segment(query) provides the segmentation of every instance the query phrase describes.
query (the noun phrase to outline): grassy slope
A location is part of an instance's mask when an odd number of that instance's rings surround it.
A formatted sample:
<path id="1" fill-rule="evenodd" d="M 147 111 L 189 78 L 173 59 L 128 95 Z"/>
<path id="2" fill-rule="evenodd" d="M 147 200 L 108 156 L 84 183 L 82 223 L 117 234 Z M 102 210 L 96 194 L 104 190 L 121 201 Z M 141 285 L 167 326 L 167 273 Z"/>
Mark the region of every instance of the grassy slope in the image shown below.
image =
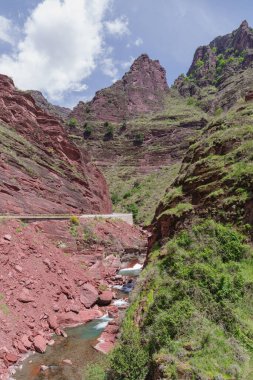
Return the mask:
<path id="1" fill-rule="evenodd" d="M 107 170 L 105 174 L 107 179 L 110 184 L 110 190 L 115 212 L 133 212 L 136 222 L 139 224 L 149 225 L 151 222 L 156 208 L 162 196 L 167 188 L 177 176 L 180 167 L 180 163 L 177 164 L 173 164 L 166 168 L 158 169 L 150 174 L 136 175 L 135 168 L 123 167 L 113 167 Z M 133 176 L 131 176 L 131 172 L 135 172 Z M 159 182 L 159 188 L 157 185 Z"/>
<path id="2" fill-rule="evenodd" d="M 176 236 L 160 250 L 154 250 L 150 258 L 150 262 L 140 280 L 135 298 L 124 322 L 121 339 L 111 359 L 111 372 L 108 379 L 120 379 L 143 380 L 149 372 L 150 379 L 231 379 L 251 379 L 253 368 L 253 326 L 252 322 L 253 300 L 253 286 L 252 253 L 251 247 L 245 244 L 243 236 L 229 227 L 207 220 Z"/>

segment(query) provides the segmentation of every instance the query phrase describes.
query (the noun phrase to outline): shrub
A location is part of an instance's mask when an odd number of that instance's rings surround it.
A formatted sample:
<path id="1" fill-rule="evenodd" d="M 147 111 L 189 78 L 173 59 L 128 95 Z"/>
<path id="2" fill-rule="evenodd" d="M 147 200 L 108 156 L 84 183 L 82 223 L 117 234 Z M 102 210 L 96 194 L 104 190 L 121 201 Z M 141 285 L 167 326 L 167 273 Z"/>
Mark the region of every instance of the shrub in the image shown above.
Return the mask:
<path id="1" fill-rule="evenodd" d="M 87 379 L 90 380 L 106 380 L 107 378 L 106 372 L 104 366 L 105 365 L 97 364 L 90 364 L 84 371 L 84 373 L 83 380 Z"/>
<path id="2" fill-rule="evenodd" d="M 131 197 L 132 194 L 131 191 L 127 191 L 125 194 L 124 192 L 123 199 L 127 199 L 127 198 Z"/>
<path id="3" fill-rule="evenodd" d="M 134 145 L 139 146 L 143 144 L 144 138 L 144 134 L 140 132 L 138 134 L 137 132 L 134 136 Z"/>
<path id="4" fill-rule="evenodd" d="M 74 215 L 70 217 L 70 221 L 71 225 L 79 225 L 80 223 L 79 218 L 76 216 Z"/>
<path id="5" fill-rule="evenodd" d="M 68 122 L 69 127 L 71 127 L 72 128 L 77 126 L 78 122 L 76 118 L 71 118 Z"/>
<path id="6" fill-rule="evenodd" d="M 121 197 L 117 194 L 119 193 L 114 193 L 111 195 L 111 199 L 113 204 L 114 205 L 118 204 L 121 200 Z"/>
<path id="7" fill-rule="evenodd" d="M 199 103 L 197 99 L 193 97 L 189 97 L 187 100 L 187 105 L 197 106 Z"/>
<path id="8" fill-rule="evenodd" d="M 199 68 L 203 67 L 204 65 L 204 61 L 200 59 L 198 59 L 196 63 L 196 67 Z"/>
<path id="9" fill-rule="evenodd" d="M 91 135 L 93 130 L 93 126 L 91 124 L 85 123 L 84 125 L 84 129 L 83 136 L 85 139 L 89 138 Z"/>
<path id="10" fill-rule="evenodd" d="M 107 122 L 106 123 L 105 121 L 104 126 L 106 129 L 104 136 L 104 141 L 107 141 L 113 139 L 114 133 L 114 129 L 113 125 Z"/>
<path id="11" fill-rule="evenodd" d="M 134 220 L 135 220 L 136 222 L 139 211 L 138 206 L 134 203 L 126 206 L 127 211 L 132 213 L 133 215 Z"/>
<path id="12" fill-rule="evenodd" d="M 109 379 L 116 380 L 145 380 L 148 370 L 148 361 L 149 357 L 147 349 L 143 344 L 141 340 L 141 336 L 138 328 L 131 322 L 127 320 L 124 323 L 124 331 L 121 338 L 119 343 L 114 350 L 113 355 L 110 361 L 110 366 Z"/>

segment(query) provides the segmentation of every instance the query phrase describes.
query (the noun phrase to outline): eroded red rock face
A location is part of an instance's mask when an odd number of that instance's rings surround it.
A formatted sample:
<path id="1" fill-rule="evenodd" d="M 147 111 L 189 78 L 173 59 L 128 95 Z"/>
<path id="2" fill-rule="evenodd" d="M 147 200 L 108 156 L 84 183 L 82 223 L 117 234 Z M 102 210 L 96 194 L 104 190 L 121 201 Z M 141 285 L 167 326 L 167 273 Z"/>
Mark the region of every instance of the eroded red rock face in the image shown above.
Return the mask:
<path id="1" fill-rule="evenodd" d="M 71 111 L 71 109 L 64 107 L 54 105 L 48 102 L 48 101 L 43 95 L 40 91 L 31 90 L 26 92 L 31 95 L 35 101 L 36 105 L 47 113 L 51 115 L 61 119 L 62 120 L 66 120 Z"/>
<path id="2" fill-rule="evenodd" d="M 90 162 L 88 153 L 78 148 L 69 140 L 65 131 L 58 119 L 39 108 L 30 94 L 18 91 L 10 78 L 0 74 L 0 121 L 0 135 L 1 139 L 0 154 L 0 213 L 7 213 L 77 213 L 84 212 L 98 213 L 111 212 L 111 207 L 106 182 L 99 170 Z"/>
<path id="3" fill-rule="evenodd" d="M 165 70 L 160 64 L 158 60 L 151 60 L 146 54 L 142 54 L 139 58 L 135 60 L 130 69 L 123 77 L 123 78 L 115 83 L 110 87 L 97 92 L 92 101 L 87 103 L 81 102 L 75 107 L 69 117 L 75 117 L 81 123 L 88 119 L 92 119 L 118 122 L 138 115 L 144 113 L 154 111 L 159 111 L 163 106 L 163 97 L 168 91 L 168 85 L 166 79 L 166 74 Z"/>
<path id="4" fill-rule="evenodd" d="M 4 222 L 0 224 L 0 263 L 1 267 L 0 280 L 0 375 L 7 372 L 7 367 L 13 364 L 28 350 L 35 349 L 39 352 L 44 352 L 48 344 L 51 344 L 51 333 L 63 334 L 62 327 L 81 324 L 100 317 L 108 312 L 117 317 L 118 310 L 115 306 L 109 305 L 114 294 L 108 291 L 111 284 L 120 284 L 117 274 L 120 264 L 119 253 L 125 251 L 143 249 L 146 243 L 145 235 L 139 229 L 117 221 L 99 221 L 81 220 L 74 235 L 70 223 L 63 221 L 38 222 L 25 225 L 17 221 Z M 95 295 L 89 304 L 83 303 L 84 297 L 89 289 L 89 294 Z M 106 300 L 106 306 L 98 307 L 98 298 Z M 81 241 L 86 230 L 87 244 L 82 245 Z M 108 251 L 118 253 L 118 257 L 113 255 L 108 255 Z M 117 331 L 117 327 L 114 331 L 109 331 L 113 338 Z M 93 237 L 94 241 L 87 234 L 88 228 Z"/>

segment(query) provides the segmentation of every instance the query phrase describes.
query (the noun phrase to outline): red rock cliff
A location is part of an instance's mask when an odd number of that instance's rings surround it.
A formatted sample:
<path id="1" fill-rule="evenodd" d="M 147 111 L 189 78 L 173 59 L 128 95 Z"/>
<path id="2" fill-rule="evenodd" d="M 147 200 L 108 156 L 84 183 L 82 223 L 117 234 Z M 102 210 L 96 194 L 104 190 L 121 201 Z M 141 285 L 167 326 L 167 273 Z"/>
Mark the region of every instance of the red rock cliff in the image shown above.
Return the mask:
<path id="1" fill-rule="evenodd" d="M 74 144 L 70 142 L 64 129 L 57 118 L 48 114 L 37 106 L 31 95 L 20 91 L 16 89 L 12 80 L 6 76 L 0 74 L 0 135 L 1 139 L 0 154 L 0 213 L 100 213 L 111 212 L 111 205 L 105 180 L 99 170 L 90 162 L 87 152 L 77 148 Z"/>

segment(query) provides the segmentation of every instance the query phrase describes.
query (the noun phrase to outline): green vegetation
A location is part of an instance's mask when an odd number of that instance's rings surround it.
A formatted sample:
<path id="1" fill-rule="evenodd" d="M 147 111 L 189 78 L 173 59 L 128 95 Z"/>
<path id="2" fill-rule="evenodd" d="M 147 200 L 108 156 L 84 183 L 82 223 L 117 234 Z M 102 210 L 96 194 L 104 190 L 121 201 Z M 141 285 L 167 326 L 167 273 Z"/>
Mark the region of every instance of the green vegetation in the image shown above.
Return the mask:
<path id="1" fill-rule="evenodd" d="M 193 97 L 189 97 L 187 101 L 187 105 L 199 106 L 197 105 L 199 105 L 199 101 L 195 98 Z"/>
<path id="2" fill-rule="evenodd" d="M 85 225 L 83 229 L 83 239 L 85 243 L 93 243 L 98 242 L 98 238 L 95 232 L 94 231 L 94 226 L 92 225 Z"/>
<path id="3" fill-rule="evenodd" d="M 78 122 L 76 118 L 71 118 L 68 122 L 68 126 L 71 128 L 76 127 L 78 124 Z"/>
<path id="4" fill-rule="evenodd" d="M 6 316 L 10 314 L 10 310 L 8 305 L 6 304 L 5 299 L 5 295 L 2 293 L 0 293 L 0 312 L 2 312 L 5 316 L 6 314 Z"/>
<path id="5" fill-rule="evenodd" d="M 155 210 L 166 189 L 172 182 L 175 179 L 181 164 L 175 164 L 166 168 L 162 168 L 152 173 L 144 175 L 136 174 L 133 167 L 113 167 L 105 172 L 105 175 L 110 188 L 111 196 L 115 212 L 133 212 L 136 223 L 148 225 L 154 216 Z M 159 182 L 159 188 L 157 185 Z"/>
<path id="6" fill-rule="evenodd" d="M 253 286 L 252 255 L 251 247 L 246 244 L 244 236 L 229 227 L 207 219 L 178 234 L 161 249 L 153 251 L 150 257 L 150 263 L 143 273 L 133 302 L 123 323 L 123 331 L 118 345 L 112 355 L 108 379 L 119 380 L 127 379 L 144 380 L 148 372 L 159 373 L 160 378 L 169 379 L 245 379 L 249 380 L 252 372 L 253 326 L 251 322 L 253 307 Z M 138 325 L 133 321 L 140 320 Z"/>
<path id="7" fill-rule="evenodd" d="M 200 59 L 198 59 L 196 63 L 196 67 L 199 68 L 203 67 L 204 65 L 204 61 Z"/>
<path id="8" fill-rule="evenodd" d="M 183 215 L 185 213 L 192 210 L 193 208 L 192 204 L 188 203 L 176 203 L 178 204 L 174 207 L 168 209 L 160 214 L 159 217 L 163 216 L 164 215 L 169 215 L 179 217 Z"/>
<path id="9" fill-rule="evenodd" d="M 86 122 L 83 127 L 84 131 L 83 132 L 83 136 L 85 139 L 89 138 L 92 134 L 94 128 L 92 124 L 91 126 L 91 124 Z"/>
<path id="10" fill-rule="evenodd" d="M 134 145 L 135 145 L 139 146 L 143 144 L 144 138 L 144 133 L 140 132 L 138 134 L 137 132 L 134 136 Z"/>
<path id="11" fill-rule="evenodd" d="M 114 126 L 108 122 L 106 121 L 104 124 L 105 132 L 104 136 L 104 140 L 107 141 L 113 139 L 114 133 Z"/>
<path id="12" fill-rule="evenodd" d="M 73 237 L 77 237 L 78 235 L 78 227 L 80 223 L 79 218 L 76 216 L 71 216 L 70 219 L 70 226 L 69 230 L 70 232 Z"/>
<path id="13" fill-rule="evenodd" d="M 110 362 L 110 369 L 108 379 L 118 379 L 139 380 L 144 379 L 147 373 L 149 356 L 147 347 L 142 344 L 142 340 L 141 335 L 139 330 L 134 323 L 130 318 L 126 318 L 122 326 L 123 330 L 120 343 L 116 347 L 113 355 Z"/>
<path id="14" fill-rule="evenodd" d="M 79 218 L 76 216 L 74 215 L 70 217 L 70 221 L 71 225 L 79 225 L 80 223 Z"/>

